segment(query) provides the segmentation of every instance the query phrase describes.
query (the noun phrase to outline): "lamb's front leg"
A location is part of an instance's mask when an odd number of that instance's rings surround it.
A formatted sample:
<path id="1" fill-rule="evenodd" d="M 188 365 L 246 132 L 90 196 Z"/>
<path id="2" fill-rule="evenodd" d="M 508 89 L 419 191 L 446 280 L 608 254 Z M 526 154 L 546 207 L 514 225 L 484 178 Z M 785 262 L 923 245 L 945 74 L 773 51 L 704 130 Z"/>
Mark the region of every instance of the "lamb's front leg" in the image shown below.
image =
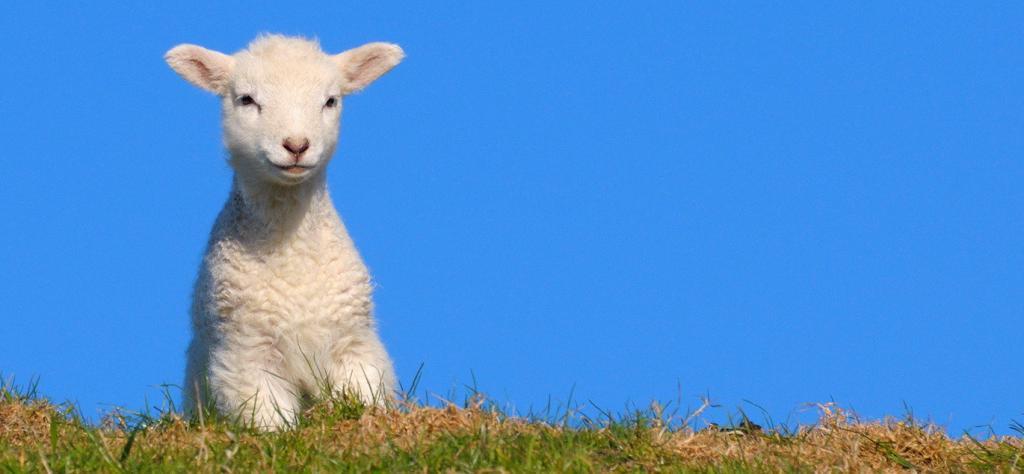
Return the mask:
<path id="1" fill-rule="evenodd" d="M 377 335 L 371 330 L 366 333 L 346 337 L 336 342 L 331 351 L 331 365 L 329 371 L 333 388 L 338 395 L 349 393 L 358 396 L 361 401 L 371 406 L 388 406 L 394 401 L 396 381 L 392 363 Z"/>
<path id="2" fill-rule="evenodd" d="M 248 344 L 235 342 L 222 344 L 211 351 L 208 381 L 210 395 L 214 398 L 218 412 L 231 416 L 238 416 L 242 422 L 247 423 L 264 430 L 276 430 L 293 425 L 300 410 L 300 394 L 287 373 L 282 373 L 285 369 L 279 350 L 272 344 Z"/>

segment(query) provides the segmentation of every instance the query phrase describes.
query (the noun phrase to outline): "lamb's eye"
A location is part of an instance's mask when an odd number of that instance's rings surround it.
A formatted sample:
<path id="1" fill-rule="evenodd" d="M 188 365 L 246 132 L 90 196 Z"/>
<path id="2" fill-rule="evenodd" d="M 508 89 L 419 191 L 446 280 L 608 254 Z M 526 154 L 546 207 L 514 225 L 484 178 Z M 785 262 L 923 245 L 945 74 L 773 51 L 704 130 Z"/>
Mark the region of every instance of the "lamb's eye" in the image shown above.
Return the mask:
<path id="1" fill-rule="evenodd" d="M 336 106 L 337 104 L 337 100 L 335 97 L 332 97 L 328 98 L 324 105 L 324 107 L 328 108 L 332 108 Z"/>
<path id="2" fill-rule="evenodd" d="M 256 105 L 256 103 L 254 99 L 249 95 L 243 95 L 238 99 L 238 103 L 243 106 Z"/>

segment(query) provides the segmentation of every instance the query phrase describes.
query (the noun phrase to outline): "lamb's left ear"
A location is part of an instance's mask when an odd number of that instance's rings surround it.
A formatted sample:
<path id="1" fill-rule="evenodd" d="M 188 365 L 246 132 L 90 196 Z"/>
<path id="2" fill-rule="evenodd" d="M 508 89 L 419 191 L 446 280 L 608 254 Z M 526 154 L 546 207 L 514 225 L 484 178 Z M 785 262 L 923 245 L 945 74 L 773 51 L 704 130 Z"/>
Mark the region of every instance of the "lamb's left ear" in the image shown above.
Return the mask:
<path id="1" fill-rule="evenodd" d="M 219 95 L 224 95 L 228 90 L 231 73 L 234 67 L 234 58 L 225 54 L 194 45 L 183 44 L 173 48 L 166 53 L 165 59 L 172 69 L 185 79 L 196 86 Z"/>
<path id="2" fill-rule="evenodd" d="M 374 42 L 352 49 L 336 55 L 332 58 L 341 69 L 345 82 L 343 86 L 343 93 L 348 94 L 362 89 L 397 65 L 404 57 L 404 52 L 398 45 L 380 42 Z"/>

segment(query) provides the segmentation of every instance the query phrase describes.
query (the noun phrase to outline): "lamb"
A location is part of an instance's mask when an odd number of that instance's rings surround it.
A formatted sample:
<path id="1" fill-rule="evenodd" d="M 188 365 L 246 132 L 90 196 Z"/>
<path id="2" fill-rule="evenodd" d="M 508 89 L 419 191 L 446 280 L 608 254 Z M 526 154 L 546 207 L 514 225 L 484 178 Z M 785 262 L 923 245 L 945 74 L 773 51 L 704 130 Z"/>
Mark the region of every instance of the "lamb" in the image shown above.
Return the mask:
<path id="1" fill-rule="evenodd" d="M 224 141 L 235 176 L 230 194 L 213 228 L 194 288 L 191 316 L 193 338 L 188 348 L 184 392 L 185 413 L 195 414 L 208 406 L 269 431 L 292 426 L 305 398 L 316 395 L 322 386 L 356 395 L 365 403 L 386 406 L 393 399 L 396 382 L 391 361 L 377 333 L 371 302 L 372 282 L 368 272 L 329 197 L 325 174 L 337 144 L 343 96 L 359 91 L 394 67 L 405 55 L 395 44 L 371 43 L 334 55 L 324 54 L 316 41 L 277 35 L 259 36 L 244 50 L 231 56 L 186 43 L 167 51 L 165 58 L 170 67 L 191 84 L 221 96 Z"/>

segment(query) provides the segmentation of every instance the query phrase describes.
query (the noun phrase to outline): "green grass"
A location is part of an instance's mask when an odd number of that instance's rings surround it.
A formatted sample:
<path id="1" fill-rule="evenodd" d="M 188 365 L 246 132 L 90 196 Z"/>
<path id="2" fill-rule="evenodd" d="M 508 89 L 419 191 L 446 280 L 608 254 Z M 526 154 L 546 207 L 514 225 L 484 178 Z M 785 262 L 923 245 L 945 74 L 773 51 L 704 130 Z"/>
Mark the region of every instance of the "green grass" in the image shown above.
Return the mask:
<path id="1" fill-rule="evenodd" d="M 447 403 L 428 405 L 411 400 L 389 411 L 365 406 L 350 396 L 319 401 L 304 412 L 294 430 L 266 434 L 226 417 L 206 416 L 201 420 L 185 420 L 175 413 L 168 397 L 163 408 L 141 413 L 110 412 L 100 424 L 86 423 L 72 404 L 53 404 L 37 395 L 35 383 L 19 388 L 9 381 L 0 384 L 0 470 L 12 472 L 253 472 L 480 471 L 537 472 L 652 471 L 683 472 L 874 471 L 1018 472 L 1024 468 L 1024 443 L 1020 436 L 951 439 L 942 429 L 907 418 L 864 422 L 831 404 L 820 405 L 821 417 L 815 425 L 760 428 L 741 413 L 738 423 L 695 429 L 704 407 L 683 415 L 656 404 L 621 415 L 604 414 L 599 421 L 571 411 L 542 417 L 512 417 L 476 394 L 458 406 Z M 1012 426 L 1024 436 L 1024 426 Z"/>

